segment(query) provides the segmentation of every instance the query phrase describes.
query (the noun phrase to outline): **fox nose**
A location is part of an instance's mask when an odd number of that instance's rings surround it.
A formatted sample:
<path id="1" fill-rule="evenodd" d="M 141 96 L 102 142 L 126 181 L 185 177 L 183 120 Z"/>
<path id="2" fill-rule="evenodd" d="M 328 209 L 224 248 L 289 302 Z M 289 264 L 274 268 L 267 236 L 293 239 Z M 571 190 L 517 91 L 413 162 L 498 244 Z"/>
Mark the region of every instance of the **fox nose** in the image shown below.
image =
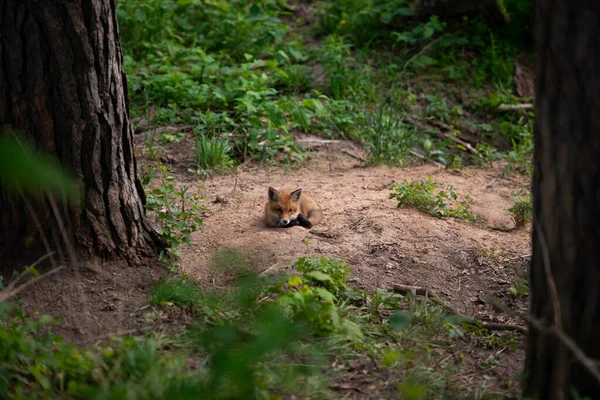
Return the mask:
<path id="1" fill-rule="evenodd" d="M 281 222 L 283 225 L 286 225 L 290 222 L 289 219 L 282 219 Z"/>

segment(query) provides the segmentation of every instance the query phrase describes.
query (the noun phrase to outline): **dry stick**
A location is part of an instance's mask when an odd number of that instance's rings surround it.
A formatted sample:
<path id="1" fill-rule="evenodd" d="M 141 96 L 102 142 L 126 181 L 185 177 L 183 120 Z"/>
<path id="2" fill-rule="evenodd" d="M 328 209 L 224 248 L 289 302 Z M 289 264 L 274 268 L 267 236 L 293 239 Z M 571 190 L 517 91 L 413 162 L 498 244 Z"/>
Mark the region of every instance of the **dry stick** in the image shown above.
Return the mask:
<path id="1" fill-rule="evenodd" d="M 562 331 L 562 326 L 560 304 L 560 300 L 555 281 L 552 274 L 550 263 L 550 258 L 544 233 L 540 227 L 539 223 L 535 222 L 535 228 L 537 231 L 541 247 L 544 267 L 547 283 L 549 289 L 554 311 L 554 315 L 556 327 L 558 330 Z"/>
<path id="2" fill-rule="evenodd" d="M 36 282 L 56 273 L 60 271 L 66 267 L 63 265 L 47 272 L 19 286 L 14 289 L 9 291 L 8 287 L 0 293 L 0 302 L 3 302 L 16 295 L 29 286 Z"/>
<path id="3" fill-rule="evenodd" d="M 550 257 L 545 237 L 539 223 L 535 222 L 535 228 L 537 231 L 543 258 L 544 268 L 551 298 L 553 305 L 555 317 L 555 322 L 554 326 L 547 327 L 538 319 L 531 317 L 529 322 L 538 330 L 547 334 L 554 334 L 573 354 L 596 380 L 600 383 L 600 372 L 597 367 L 596 362 L 585 354 L 579 347 L 574 340 L 565 333 L 562 329 L 560 302 L 556 285 L 551 269 L 550 262 Z"/>
<path id="4" fill-rule="evenodd" d="M 445 168 L 446 167 L 442 164 L 436 161 L 424 156 L 423 155 L 418 153 L 415 151 L 411 150 L 410 153 L 412 155 L 418 158 L 425 160 L 425 161 L 430 163 L 441 168 Z"/>
<path id="5" fill-rule="evenodd" d="M 23 198 L 28 209 L 41 236 L 42 242 L 46 250 L 49 255 L 51 263 L 53 268 L 59 268 L 53 256 L 54 251 L 52 251 L 46 235 L 44 232 L 42 225 L 31 203 L 23 193 L 21 193 L 22 198 Z"/>
<path id="6" fill-rule="evenodd" d="M 422 130 L 428 130 L 432 126 L 439 128 L 446 131 L 451 131 L 450 126 L 438 121 L 432 120 L 428 122 L 429 126 L 422 124 L 410 117 L 404 117 L 403 119 L 407 122 L 416 127 Z M 466 148 L 468 152 L 477 155 L 479 154 L 477 150 L 473 148 L 471 144 L 453 135 L 444 133 L 445 132 L 439 131 L 443 136 L 450 139 Z"/>
<path id="7" fill-rule="evenodd" d="M 505 331 L 513 331 L 515 330 L 523 334 L 527 334 L 528 330 L 524 327 L 518 325 L 495 323 L 491 323 L 478 321 L 459 312 L 450 306 L 446 305 L 432 290 L 424 287 L 412 286 L 398 284 L 394 284 L 393 291 L 400 294 L 405 295 L 409 293 L 413 293 L 420 296 L 426 296 L 444 308 L 449 314 L 457 316 L 464 320 L 462 323 L 465 324 L 474 325 L 479 323 L 488 330 Z"/>
<path id="8" fill-rule="evenodd" d="M 367 161 L 367 160 L 360 156 L 354 154 L 348 151 L 344 150 L 341 152 L 359 161 L 366 163 Z"/>
<path id="9" fill-rule="evenodd" d="M 531 109 L 535 106 L 531 103 L 525 103 L 523 104 L 502 104 L 498 106 L 498 110 L 504 110 L 502 111 L 510 110 Z"/>
<path id="10" fill-rule="evenodd" d="M 236 174 L 235 177 L 235 181 L 234 186 L 229 196 L 231 198 L 233 195 L 237 187 L 238 181 L 238 174 Z"/>
<path id="11" fill-rule="evenodd" d="M 402 69 L 400 73 L 400 77 L 404 75 L 409 64 L 422 55 L 431 47 L 441 39 L 445 36 L 441 36 L 436 39 L 432 41 L 425 46 L 418 53 L 412 57 L 404 64 Z"/>
<path id="12" fill-rule="evenodd" d="M 48 199 L 50 203 L 55 217 L 58 223 L 59 228 L 67 249 L 77 281 L 80 281 L 80 274 L 79 267 L 77 264 L 76 252 L 70 239 L 63 221 L 62 217 L 61 217 L 55 200 L 52 195 L 48 195 Z M 84 300 L 87 300 L 87 296 L 82 292 L 81 287 L 77 287 L 77 292 L 81 305 L 85 304 Z M 86 323 L 89 323 L 90 317 L 89 313 L 85 313 L 84 318 Z"/>
<path id="13" fill-rule="evenodd" d="M 3 291 L 4 292 L 11 292 L 14 287 L 20 282 L 25 275 L 24 274 L 20 274 L 17 278 L 8 285 Z M 37 260 L 32 264 L 31 263 L 31 267 L 35 268 L 36 266 L 47 258 L 52 256 L 55 252 L 48 252 L 48 253 L 44 255 Z M 10 293 L 6 298 L 11 297 Z"/>

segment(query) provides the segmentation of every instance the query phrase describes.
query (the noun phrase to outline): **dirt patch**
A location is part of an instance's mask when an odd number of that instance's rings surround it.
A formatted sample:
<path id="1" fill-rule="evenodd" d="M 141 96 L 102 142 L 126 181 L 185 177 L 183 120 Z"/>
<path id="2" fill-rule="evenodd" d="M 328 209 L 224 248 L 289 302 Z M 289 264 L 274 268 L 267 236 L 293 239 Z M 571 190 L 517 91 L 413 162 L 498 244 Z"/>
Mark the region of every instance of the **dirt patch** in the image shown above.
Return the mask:
<path id="1" fill-rule="evenodd" d="M 150 318 L 148 301 L 150 288 L 164 275 L 165 271 L 162 267 L 152 266 L 143 266 L 131 267 L 121 263 L 108 263 L 101 265 L 83 263 L 78 267 L 67 266 L 59 272 L 36 282 L 19 295 L 25 313 L 30 316 L 50 315 L 59 319 L 60 324 L 51 329 L 63 337 L 65 341 L 85 345 L 108 340 L 110 335 L 140 334 L 158 327 L 165 330 L 178 327 L 185 322 L 185 318 L 161 315 Z M 48 269 L 42 266 L 41 270 Z"/>

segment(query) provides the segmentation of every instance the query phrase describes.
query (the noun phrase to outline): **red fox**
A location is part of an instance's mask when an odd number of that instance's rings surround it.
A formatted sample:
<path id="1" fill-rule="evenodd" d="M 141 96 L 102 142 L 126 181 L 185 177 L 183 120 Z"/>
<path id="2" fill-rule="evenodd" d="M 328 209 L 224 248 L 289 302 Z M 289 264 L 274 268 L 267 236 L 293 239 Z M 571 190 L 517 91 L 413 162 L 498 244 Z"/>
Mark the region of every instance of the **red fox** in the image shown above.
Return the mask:
<path id="1" fill-rule="evenodd" d="M 323 217 L 322 211 L 314 204 L 308 196 L 302 194 L 302 189 L 278 191 L 271 187 L 268 187 L 268 196 L 269 200 L 266 204 L 263 220 L 266 225 L 270 227 L 284 227 L 286 228 L 299 225 L 306 228 L 310 228 L 321 221 Z"/>

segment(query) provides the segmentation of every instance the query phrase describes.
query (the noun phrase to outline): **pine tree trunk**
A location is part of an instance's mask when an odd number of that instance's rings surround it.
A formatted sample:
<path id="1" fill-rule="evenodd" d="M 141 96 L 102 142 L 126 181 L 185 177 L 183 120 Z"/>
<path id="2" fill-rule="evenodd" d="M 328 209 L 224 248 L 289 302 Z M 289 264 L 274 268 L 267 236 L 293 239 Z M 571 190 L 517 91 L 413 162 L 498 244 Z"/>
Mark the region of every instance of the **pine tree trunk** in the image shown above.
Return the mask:
<path id="1" fill-rule="evenodd" d="M 547 326 L 554 326 L 558 319 L 563 330 L 589 358 L 600 360 L 600 39 L 600 7 L 598 2 L 573 2 L 566 0 L 537 0 L 535 6 L 535 28 L 537 73 L 536 80 L 536 113 L 533 196 L 534 204 L 533 255 L 531 270 L 531 316 Z M 526 364 L 525 396 L 543 399 L 572 399 L 572 390 L 576 390 L 580 396 L 595 398 L 600 394 L 600 385 L 554 334 L 537 330 L 531 325 Z M 548 288 L 551 279 L 556 286 L 557 297 Z M 555 319 L 554 303 L 559 305 L 560 317 Z M 548 251 L 549 263 L 545 264 L 543 255 Z M 551 277 L 545 273 L 545 268 L 549 268 Z"/>
<path id="2" fill-rule="evenodd" d="M 79 209 L 62 210 L 56 214 L 47 200 L 31 200 L 28 206 L 22 199 L 0 192 L 0 242 L 3 248 L 18 248 L 26 238 L 40 232 L 30 210 L 32 203 L 36 215 L 51 246 L 64 249 L 63 233 L 67 232 L 76 249 L 104 258 L 124 257 L 135 262 L 142 255 L 150 255 L 162 242 L 145 217 L 144 206 L 145 196 L 137 175 L 133 144 L 133 132 L 130 124 L 126 80 L 122 65 L 122 54 L 114 0 L 77 0 L 57 1 L 5 0 L 0 3 L 0 123 L 31 138 L 40 148 L 54 155 L 79 178 L 85 187 L 83 204 Z M 67 226 L 62 230 L 55 216 L 59 214 Z"/>

